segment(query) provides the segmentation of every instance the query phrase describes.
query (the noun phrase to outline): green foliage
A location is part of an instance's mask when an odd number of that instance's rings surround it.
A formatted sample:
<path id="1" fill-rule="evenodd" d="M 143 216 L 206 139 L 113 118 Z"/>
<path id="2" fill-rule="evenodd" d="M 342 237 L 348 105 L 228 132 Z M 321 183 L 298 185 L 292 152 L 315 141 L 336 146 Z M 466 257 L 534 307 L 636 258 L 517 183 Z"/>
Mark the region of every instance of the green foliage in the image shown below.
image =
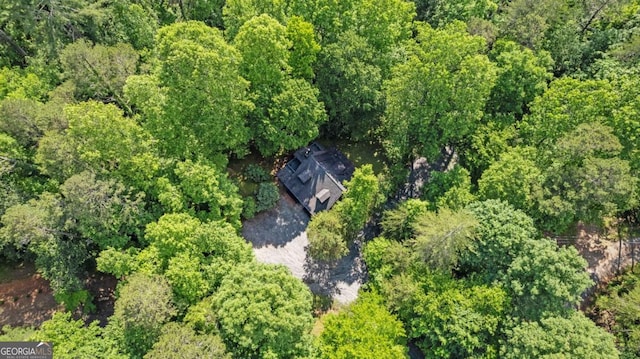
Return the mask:
<path id="1" fill-rule="evenodd" d="M 244 116 L 254 107 L 247 97 L 248 83 L 238 74 L 241 58 L 240 53 L 226 42 L 219 30 L 211 28 L 200 22 L 188 21 L 167 26 L 158 30 L 156 42 L 156 59 L 158 64 L 150 78 L 135 76 L 129 78 L 125 87 L 125 94 L 135 105 L 139 106 L 146 118 L 145 127 L 160 141 L 160 146 L 165 154 L 180 159 L 211 158 L 228 151 L 244 154 L 248 135 Z"/>
<path id="2" fill-rule="evenodd" d="M 142 357 L 160 337 L 162 325 L 170 320 L 176 312 L 172 300 L 171 288 L 164 277 L 157 275 L 148 275 L 136 273 L 128 277 L 126 284 L 119 289 L 118 298 L 115 304 L 114 314 L 112 318 L 117 326 L 120 326 L 123 330 L 124 337 L 122 338 L 124 346 L 129 354 L 135 357 Z"/>
<path id="3" fill-rule="evenodd" d="M 235 266 L 214 295 L 214 309 L 218 319 L 221 336 L 234 357 L 251 358 L 288 358 L 305 355 L 308 351 L 308 334 L 312 327 L 311 306 L 311 294 L 304 284 L 292 276 L 285 267 L 257 264 Z"/>
<path id="4" fill-rule="evenodd" d="M 396 241 L 390 240 L 383 237 L 378 237 L 366 243 L 363 250 L 363 258 L 367 266 L 367 270 L 370 277 L 369 282 L 376 288 L 380 288 L 383 284 L 394 276 L 399 275 L 408 271 L 414 261 L 408 248 Z"/>
<path id="5" fill-rule="evenodd" d="M 535 320 L 545 315 L 561 314 L 572 310 L 570 306 L 577 305 L 580 301 L 582 293 L 593 283 L 585 269 L 588 263 L 578 253 L 574 247 L 565 247 L 559 248 L 554 241 L 546 239 L 527 242 L 519 256 L 515 258 L 508 269 L 505 281 L 506 289 L 512 297 L 515 315 L 524 319 Z"/>
<path id="6" fill-rule="evenodd" d="M 640 329 L 636 324 L 640 318 L 640 314 L 637 310 L 640 300 L 640 285 L 638 285 L 638 276 L 633 273 L 627 273 L 620 278 L 613 281 L 609 286 L 606 291 L 598 296 L 596 300 L 597 309 L 601 318 L 611 318 L 612 323 L 610 324 L 609 329 L 616 337 L 618 346 L 624 353 L 630 353 L 629 357 L 634 358 L 638 356 L 638 343 L 640 343 Z"/>
<path id="7" fill-rule="evenodd" d="M 590 223 L 602 223 L 603 218 L 635 207 L 638 200 L 636 187 L 639 180 L 632 174 L 628 161 L 617 158 L 622 146 L 610 128 L 597 123 L 581 124 L 558 140 L 546 176 L 544 200 L 540 203 L 541 211 L 552 218 L 546 225 L 560 231 L 575 221 L 580 220 Z"/>
<path id="8" fill-rule="evenodd" d="M 321 357 L 333 359 L 344 358 L 407 358 L 407 352 L 404 329 L 401 322 L 382 305 L 382 298 L 377 295 L 366 293 L 362 293 L 356 302 L 345 309 L 336 314 L 328 314 L 323 320 L 324 328 L 319 338 Z"/>
<path id="9" fill-rule="evenodd" d="M 0 99 L 31 99 L 36 100 L 43 99 L 46 95 L 48 88 L 47 84 L 41 79 L 35 73 L 18 68 L 0 67 Z"/>
<path id="10" fill-rule="evenodd" d="M 91 170 L 100 175 L 109 175 L 119 179 L 124 183 L 143 189 L 147 188 L 150 180 L 158 169 L 158 161 L 153 148 L 155 141 L 139 126 L 132 119 L 123 117 L 122 111 L 113 105 L 90 101 L 66 106 L 63 110 L 69 126 L 64 132 L 50 131 L 40 140 L 35 159 L 44 173 L 61 182 L 85 170 Z"/>
<path id="11" fill-rule="evenodd" d="M 258 189 L 256 196 L 256 211 L 259 212 L 274 208 L 280 198 L 280 194 L 277 185 L 271 182 L 264 182 L 259 184 Z"/>
<path id="12" fill-rule="evenodd" d="M 292 77 L 299 78 L 308 80 L 312 80 L 315 76 L 313 67 L 316 61 L 317 55 L 321 48 L 316 39 L 316 35 L 314 32 L 313 25 L 302 18 L 298 16 L 293 16 L 288 19 L 286 26 L 287 38 L 292 42 L 292 48 L 289 55 L 289 64 L 291 68 Z"/>
<path id="13" fill-rule="evenodd" d="M 138 226 L 144 217 L 142 198 L 142 193 L 132 197 L 126 193 L 125 188 L 122 184 L 114 180 L 104 181 L 96 179 L 93 173 L 86 171 L 68 178 L 60 187 L 60 192 L 64 199 L 64 212 L 69 219 L 65 224 L 65 228 L 76 230 L 85 238 L 89 238 L 102 249 L 109 247 L 119 248 L 127 244 L 133 234 L 139 234 Z"/>
<path id="14" fill-rule="evenodd" d="M 474 131 L 480 118 L 496 78 L 496 68 L 483 53 L 485 46 L 483 38 L 469 35 L 463 23 L 455 22 L 442 29 L 433 29 L 427 25 L 418 25 L 416 42 L 409 46 L 407 60 L 392 69 L 392 76 L 385 84 L 386 109 L 383 123 L 385 135 L 383 143 L 390 159 L 404 162 L 417 156 L 424 156 L 431 161 L 437 157 L 442 147 L 455 144 Z"/>
<path id="15" fill-rule="evenodd" d="M 12 327 L 8 325 L 2 326 L 2 334 L 0 334 L 0 341 L 6 342 L 19 341 L 26 341 L 30 340 L 36 331 L 36 330 L 30 327 Z"/>
<path id="16" fill-rule="evenodd" d="M 344 231 L 344 227 L 340 216 L 334 211 L 325 211 L 315 214 L 312 218 L 306 230 L 309 243 L 307 250 L 310 257 L 316 260 L 331 262 L 335 262 L 348 253 L 348 249 Z"/>
<path id="17" fill-rule="evenodd" d="M 244 169 L 243 174 L 246 179 L 253 182 L 258 183 L 269 181 L 270 177 L 269 173 L 260 166 L 255 164 L 251 163 Z"/>
<path id="18" fill-rule="evenodd" d="M 475 200 L 475 196 L 471 192 L 471 181 L 469 171 L 457 164 L 453 169 L 445 172 L 441 172 L 435 171 L 431 172 L 429 181 L 423 190 L 422 197 L 430 203 L 433 210 L 441 208 L 447 208 L 451 210 L 459 210 Z"/>
<path id="19" fill-rule="evenodd" d="M 559 358 L 563 357 L 582 359 L 594 358 L 613 359 L 620 357 L 615 345 L 613 336 L 597 326 L 580 312 L 575 312 L 567 318 L 561 317 L 551 317 L 542 319 L 538 322 L 523 322 L 511 330 L 504 348 L 503 358 Z"/>
<path id="20" fill-rule="evenodd" d="M 93 298 L 87 290 L 77 290 L 79 291 L 56 293 L 54 297 L 57 303 L 62 303 L 67 311 L 73 311 L 82 305 L 83 313 L 93 312 L 95 311 L 95 307 L 92 302 Z"/>
<path id="21" fill-rule="evenodd" d="M 418 19 L 422 21 L 426 21 L 434 27 L 441 27 L 455 20 L 466 21 L 476 18 L 486 18 L 491 16 L 498 8 L 498 2 L 487 0 L 438 0 L 434 1 L 420 0 L 415 0 L 417 11 Z"/>
<path id="22" fill-rule="evenodd" d="M 136 259 L 136 255 L 140 252 L 135 248 L 130 248 L 120 251 L 110 247 L 101 251 L 99 255 L 96 259 L 97 266 L 97 270 L 106 273 L 110 273 L 119 278 L 123 278 L 131 274 L 137 270 L 139 266 L 139 264 Z"/>
<path id="23" fill-rule="evenodd" d="M 198 334 L 192 329 L 182 324 L 172 322 L 165 325 L 162 329 L 162 333 L 158 340 L 153 347 L 144 357 L 146 359 L 174 359 L 178 352 L 182 359 L 195 359 L 204 357 L 215 359 L 231 359 L 231 356 L 226 351 L 225 345 L 218 336 L 207 334 Z"/>
<path id="24" fill-rule="evenodd" d="M 463 281 L 455 280 L 444 275 L 422 275 L 419 287 L 414 287 L 408 298 L 401 299 L 400 306 L 404 307 L 400 312 L 405 314 L 401 318 L 406 323 L 408 336 L 420 347 L 427 358 L 475 357 L 484 358 L 496 358 L 498 353 L 498 333 L 508 305 L 508 296 L 500 286 L 482 286 Z"/>
<path id="25" fill-rule="evenodd" d="M 337 212 L 343 221 L 347 238 L 354 238 L 365 225 L 373 213 L 374 208 L 382 201 L 382 196 L 378 179 L 373 171 L 372 165 L 366 164 L 356 168 L 351 179 L 344 184 L 347 190 L 343 195 L 341 201 L 337 203 L 333 210 Z"/>
<path id="26" fill-rule="evenodd" d="M 542 172 L 532 159 L 535 150 L 532 148 L 515 148 L 502 154 L 499 160 L 490 165 L 483 174 L 478 182 L 479 196 L 483 199 L 498 199 L 509 203 L 516 208 L 532 214 L 536 206 L 537 202 L 542 196 L 542 185 L 544 178 Z"/>
<path id="27" fill-rule="evenodd" d="M 469 248 L 477 222 L 475 218 L 470 214 L 464 211 L 456 212 L 446 209 L 441 209 L 437 214 L 432 212 L 427 212 L 416 219 L 415 226 L 415 230 L 416 234 L 415 239 L 411 240 L 410 244 L 416 256 L 429 267 L 438 271 L 449 272 L 457 266 L 460 256 Z"/>
<path id="28" fill-rule="evenodd" d="M 318 90 L 305 80 L 292 77 L 292 68 L 288 63 L 294 44 L 288 39 L 292 34 L 281 23 L 265 14 L 247 20 L 242 26 L 234 39 L 234 43 L 240 52 L 243 60 L 240 69 L 243 76 L 250 81 L 250 91 L 256 106 L 250 117 L 249 125 L 256 145 L 262 155 L 267 156 L 298 148 L 308 143 L 318 136 L 318 126 L 326 120 L 323 104 L 318 101 Z M 301 54 L 297 53 L 299 62 Z"/>
<path id="29" fill-rule="evenodd" d="M 414 237 L 415 233 L 415 223 L 417 219 L 428 211 L 428 203 L 417 199 L 409 199 L 400 203 L 396 209 L 390 210 L 386 210 L 383 214 L 381 222 L 383 236 L 402 241 Z"/>
<path id="30" fill-rule="evenodd" d="M 538 54 L 511 41 L 498 40 L 493 46 L 490 56 L 498 66 L 498 76 L 487 105 L 488 111 L 497 114 L 512 114 L 519 118 L 527 111 L 528 105 L 537 96 L 542 94 L 546 89 L 546 84 L 552 77 L 549 71 L 553 61 L 547 52 L 541 50 Z"/>
<path id="31" fill-rule="evenodd" d="M 467 272 L 474 272 L 484 276 L 487 283 L 491 283 L 496 279 L 503 279 L 506 272 L 516 258 L 523 255 L 525 247 L 529 242 L 538 238 L 538 232 L 532 219 L 520 210 L 515 209 L 505 201 L 491 200 L 473 203 L 466 208 L 477 220 L 478 224 L 475 228 L 474 239 L 471 243 L 471 249 L 463 254 L 461 267 Z"/>
<path id="32" fill-rule="evenodd" d="M 129 357 L 118 351 L 118 347 L 114 339 L 105 334 L 104 330 L 98 325 L 98 322 L 91 322 L 87 327 L 83 320 L 74 320 L 69 312 L 64 313 L 59 312 L 54 314 L 50 320 L 44 322 L 41 327 L 30 339 L 34 340 L 48 342 L 53 342 L 53 349 L 55 357 L 64 359 L 79 358 L 123 359 Z"/>
<path id="33" fill-rule="evenodd" d="M 60 57 L 64 73 L 64 78 L 71 81 L 74 86 L 76 98 L 83 100 L 90 98 L 104 100 L 114 97 L 122 109 L 127 110 L 127 106 L 122 97 L 122 89 L 127 78 L 135 73 L 139 54 L 128 44 L 119 44 L 115 46 L 106 46 L 98 45 L 92 46 L 84 40 L 79 40 L 69 45 L 61 52 Z"/>
<path id="34" fill-rule="evenodd" d="M 214 220 L 224 219 L 236 227 L 240 228 L 240 216 L 242 209 L 242 201 L 238 193 L 238 189 L 234 183 L 228 179 L 226 172 L 223 172 L 216 168 L 201 162 L 193 162 L 188 160 L 177 163 L 174 171 L 177 178 L 177 187 L 182 195 L 181 197 L 186 200 L 186 208 L 201 219 Z M 174 211 L 178 212 L 172 205 L 171 207 Z"/>

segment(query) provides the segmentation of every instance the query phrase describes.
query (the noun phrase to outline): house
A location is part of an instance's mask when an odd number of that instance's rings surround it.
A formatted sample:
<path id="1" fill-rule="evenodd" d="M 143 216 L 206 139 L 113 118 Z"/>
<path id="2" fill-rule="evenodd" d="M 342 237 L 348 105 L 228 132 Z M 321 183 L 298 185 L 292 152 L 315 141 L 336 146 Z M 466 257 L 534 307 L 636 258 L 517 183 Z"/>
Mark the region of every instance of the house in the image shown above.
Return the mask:
<path id="1" fill-rule="evenodd" d="M 315 142 L 295 152 L 294 157 L 276 174 L 279 179 L 288 190 L 305 208 L 312 215 L 320 211 L 330 209 L 340 197 L 345 190 L 342 182 L 350 179 L 354 171 L 354 166 L 344 155 L 334 148 L 327 149 Z"/>

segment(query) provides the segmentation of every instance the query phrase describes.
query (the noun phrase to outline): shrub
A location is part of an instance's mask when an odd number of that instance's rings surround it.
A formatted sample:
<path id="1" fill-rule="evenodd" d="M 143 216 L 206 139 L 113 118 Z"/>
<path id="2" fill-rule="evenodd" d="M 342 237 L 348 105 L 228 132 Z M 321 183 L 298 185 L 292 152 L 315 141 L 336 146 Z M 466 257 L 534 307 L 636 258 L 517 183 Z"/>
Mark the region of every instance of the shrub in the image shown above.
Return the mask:
<path id="1" fill-rule="evenodd" d="M 259 184 L 258 191 L 256 197 L 257 202 L 256 205 L 256 212 L 259 212 L 273 208 L 276 204 L 279 199 L 279 192 L 278 188 L 274 183 L 268 182 L 263 182 Z"/>
<path id="2" fill-rule="evenodd" d="M 253 182 L 258 183 L 269 181 L 270 177 L 269 173 L 262 168 L 258 165 L 254 164 L 248 164 L 244 171 L 244 175 L 246 179 Z"/>
<path id="3" fill-rule="evenodd" d="M 249 197 L 244 199 L 243 206 L 243 210 L 242 215 L 244 219 L 250 219 L 254 217 L 257 211 L 256 210 L 256 202 L 254 198 L 253 197 Z"/>

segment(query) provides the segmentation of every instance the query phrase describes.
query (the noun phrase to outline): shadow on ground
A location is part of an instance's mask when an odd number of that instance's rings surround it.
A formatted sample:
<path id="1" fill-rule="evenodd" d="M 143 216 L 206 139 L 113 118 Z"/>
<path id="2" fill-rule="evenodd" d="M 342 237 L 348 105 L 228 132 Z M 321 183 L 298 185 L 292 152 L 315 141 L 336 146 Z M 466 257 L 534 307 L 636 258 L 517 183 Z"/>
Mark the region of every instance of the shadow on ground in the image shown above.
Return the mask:
<path id="1" fill-rule="evenodd" d="M 244 222 L 242 231 L 243 237 L 251 243 L 256 248 L 261 248 L 267 246 L 282 247 L 300 235 L 305 231 L 310 219 L 308 214 L 301 205 L 296 203 L 289 195 L 281 191 L 281 196 L 275 208 L 271 210 L 263 212 L 251 219 Z"/>
<path id="2" fill-rule="evenodd" d="M 307 256 L 305 258 L 303 281 L 308 285 L 312 292 L 316 294 L 330 297 L 342 303 L 350 301 L 349 298 L 355 298 L 359 289 L 365 278 L 364 266 L 361 257 L 361 247 L 359 242 L 353 242 L 350 248 L 349 254 L 339 260 L 335 263 L 319 262 L 314 260 Z"/>
<path id="3" fill-rule="evenodd" d="M 294 200 L 291 196 L 284 192 L 275 208 L 243 223 L 243 237 L 252 244 L 256 257 L 261 263 L 280 264 L 288 267 L 293 275 L 307 283 L 313 293 L 330 297 L 338 302 L 346 304 L 356 299 L 358 291 L 364 280 L 364 267 L 362 262 L 359 242 L 352 245 L 349 254 L 333 265 L 311 261 L 307 256 L 306 251 L 308 244 L 306 230 L 310 217 L 303 207 Z"/>

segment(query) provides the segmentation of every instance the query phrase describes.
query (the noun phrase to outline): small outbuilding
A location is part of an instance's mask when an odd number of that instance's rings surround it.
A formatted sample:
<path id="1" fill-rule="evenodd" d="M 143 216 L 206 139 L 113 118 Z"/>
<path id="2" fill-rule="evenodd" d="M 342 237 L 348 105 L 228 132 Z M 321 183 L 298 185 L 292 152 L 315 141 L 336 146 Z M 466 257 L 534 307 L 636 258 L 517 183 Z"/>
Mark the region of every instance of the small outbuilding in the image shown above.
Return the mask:
<path id="1" fill-rule="evenodd" d="M 312 215 L 320 211 L 330 209 L 340 197 L 345 190 L 342 182 L 351 178 L 354 171 L 354 165 L 340 152 L 336 148 L 327 149 L 315 142 L 295 152 L 294 157 L 276 174 L 279 179 L 288 190 L 305 208 Z"/>

